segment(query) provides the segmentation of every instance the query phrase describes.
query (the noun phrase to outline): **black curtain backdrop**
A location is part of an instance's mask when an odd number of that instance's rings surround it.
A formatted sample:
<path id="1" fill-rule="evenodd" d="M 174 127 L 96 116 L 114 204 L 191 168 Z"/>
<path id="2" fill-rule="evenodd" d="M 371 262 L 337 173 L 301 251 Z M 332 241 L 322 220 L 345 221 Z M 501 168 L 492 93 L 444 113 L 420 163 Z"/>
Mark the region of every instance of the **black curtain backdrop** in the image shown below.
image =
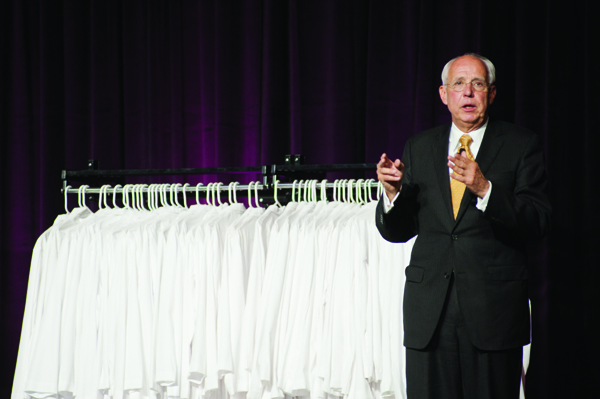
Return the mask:
<path id="1" fill-rule="evenodd" d="M 593 204 L 600 196 L 593 196 L 598 166 L 594 155 L 598 138 L 590 122 L 598 105 L 598 80 L 592 59 L 598 47 L 592 2 L 462 1 L 399 0 L 395 1 L 258 0 L 170 1 L 13 1 L 0 4 L 0 344 L 3 368 L 0 378 L 0 397 L 10 397 L 27 287 L 30 257 L 37 237 L 64 211 L 59 179 L 61 169 L 84 169 L 88 159 L 101 160 L 101 169 L 231 166 L 251 166 L 283 162 L 283 154 L 302 153 L 309 163 L 377 162 L 382 151 L 399 158 L 408 137 L 422 130 L 451 120 L 438 95 L 441 69 L 449 59 L 466 52 L 479 52 L 496 64 L 498 93 L 491 115 L 537 131 L 545 146 L 554 212 L 552 233 L 545 241 L 532 246 L 531 296 L 533 317 L 532 359 L 527 379 L 527 398 L 584 398 L 595 377 L 597 327 L 591 325 L 598 315 L 597 286 L 599 263 L 593 245 L 599 242 L 599 216 Z M 209 181 L 225 180 L 225 176 L 206 176 Z M 256 176 L 240 176 L 243 182 Z"/>

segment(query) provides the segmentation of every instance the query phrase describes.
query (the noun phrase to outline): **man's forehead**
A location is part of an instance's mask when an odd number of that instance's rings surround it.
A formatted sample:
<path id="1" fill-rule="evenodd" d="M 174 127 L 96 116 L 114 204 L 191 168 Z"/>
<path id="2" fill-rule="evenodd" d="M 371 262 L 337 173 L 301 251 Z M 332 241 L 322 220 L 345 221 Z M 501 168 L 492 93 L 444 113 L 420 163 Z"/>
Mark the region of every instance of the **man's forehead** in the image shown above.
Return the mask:
<path id="1" fill-rule="evenodd" d="M 469 56 L 465 56 L 458 59 L 451 65 L 449 72 L 449 76 L 454 78 L 461 77 L 466 77 L 466 75 L 474 75 L 483 79 L 486 79 L 487 75 L 487 69 L 485 65 L 482 61 L 477 58 Z"/>

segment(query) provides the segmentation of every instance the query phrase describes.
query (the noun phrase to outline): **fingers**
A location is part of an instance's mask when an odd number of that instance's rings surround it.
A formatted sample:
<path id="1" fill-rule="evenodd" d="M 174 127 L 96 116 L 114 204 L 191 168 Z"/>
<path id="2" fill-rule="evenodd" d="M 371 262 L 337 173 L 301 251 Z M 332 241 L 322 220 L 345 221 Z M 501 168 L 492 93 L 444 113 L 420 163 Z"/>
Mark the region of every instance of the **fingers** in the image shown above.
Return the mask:
<path id="1" fill-rule="evenodd" d="M 404 166 L 400 160 L 398 159 L 392 162 L 384 152 L 377 166 L 377 172 L 379 180 L 383 182 L 386 181 L 399 181 L 402 177 Z"/>
<path id="2" fill-rule="evenodd" d="M 465 184 L 467 188 L 480 198 L 483 198 L 489 188 L 489 183 L 479 168 L 477 162 L 469 160 L 469 159 L 461 155 L 457 155 L 456 157 L 452 156 L 448 156 L 448 166 L 453 172 L 449 174 L 452 179 L 459 181 Z"/>
<path id="3" fill-rule="evenodd" d="M 476 163 L 461 155 L 457 154 L 457 157 L 450 155 L 448 157 L 448 167 L 453 170 L 455 174 L 461 175 L 465 175 L 467 172 L 467 170 L 474 170 L 478 167 Z"/>
<path id="4" fill-rule="evenodd" d="M 384 152 L 381 157 L 379 162 L 377 165 L 377 173 L 378 179 L 382 184 L 385 191 L 391 200 L 399 190 L 403 174 L 404 166 L 400 160 L 398 159 L 392 162 Z"/>

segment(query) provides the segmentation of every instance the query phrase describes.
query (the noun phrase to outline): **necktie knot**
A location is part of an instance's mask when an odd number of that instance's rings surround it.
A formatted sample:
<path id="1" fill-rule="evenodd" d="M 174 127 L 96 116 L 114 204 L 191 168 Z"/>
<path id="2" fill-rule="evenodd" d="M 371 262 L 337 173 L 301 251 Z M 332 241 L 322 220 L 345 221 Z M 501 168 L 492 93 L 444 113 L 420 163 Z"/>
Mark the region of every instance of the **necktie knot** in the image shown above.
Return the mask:
<path id="1" fill-rule="evenodd" d="M 471 136 L 467 134 L 465 134 L 460 137 L 459 141 L 461 145 L 460 146 L 457 152 L 459 154 L 464 150 L 466 154 L 467 158 L 473 161 L 475 160 L 473 155 L 470 149 L 470 146 L 472 142 L 473 141 Z"/>
<path id="2" fill-rule="evenodd" d="M 459 140 L 461 144 L 461 146 L 468 147 L 470 147 L 471 142 L 472 144 L 472 139 L 470 135 L 466 134 L 465 134 L 461 136 Z"/>

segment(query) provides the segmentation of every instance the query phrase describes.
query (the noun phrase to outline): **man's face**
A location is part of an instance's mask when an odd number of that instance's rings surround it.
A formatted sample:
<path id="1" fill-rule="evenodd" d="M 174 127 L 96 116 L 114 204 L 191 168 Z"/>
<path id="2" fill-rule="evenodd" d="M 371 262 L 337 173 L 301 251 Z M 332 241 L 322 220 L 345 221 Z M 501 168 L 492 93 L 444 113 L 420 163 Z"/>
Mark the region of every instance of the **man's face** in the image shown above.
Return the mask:
<path id="1" fill-rule="evenodd" d="M 442 102 L 447 106 L 452 115 L 452 120 L 459 129 L 464 132 L 475 130 L 483 125 L 487 117 L 487 108 L 494 100 L 496 93 L 495 85 L 489 86 L 486 91 L 476 91 L 471 84 L 467 84 L 463 91 L 454 91 L 448 86 L 444 85 L 440 86 L 439 91 Z M 459 80 L 466 82 L 470 82 L 474 80 L 479 80 L 487 83 L 487 70 L 483 62 L 475 57 L 466 56 L 458 59 L 451 65 L 446 83 L 450 85 Z"/>

